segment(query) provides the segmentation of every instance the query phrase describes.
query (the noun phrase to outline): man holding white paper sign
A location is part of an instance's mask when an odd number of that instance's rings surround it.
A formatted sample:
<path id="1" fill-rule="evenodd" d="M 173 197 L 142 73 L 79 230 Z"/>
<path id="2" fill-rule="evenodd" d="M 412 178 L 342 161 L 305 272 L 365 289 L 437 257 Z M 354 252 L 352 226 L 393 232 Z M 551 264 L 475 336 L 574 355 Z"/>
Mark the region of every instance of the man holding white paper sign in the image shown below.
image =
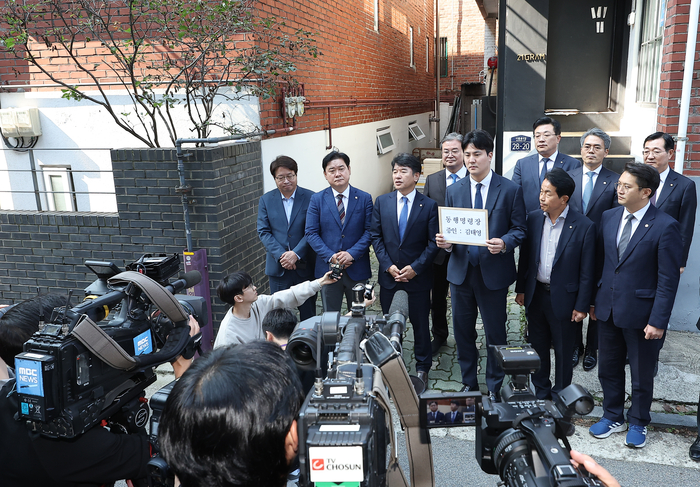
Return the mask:
<path id="1" fill-rule="evenodd" d="M 447 188 L 446 207 L 484 209 L 488 212 L 488 239 L 481 245 L 452 244 L 450 236 L 440 233 L 436 235 L 437 246 L 451 252 L 447 278 L 451 285 L 453 322 L 464 391 L 478 390 L 477 367 L 479 355 L 476 345 L 476 319 L 480 310 L 486 337 L 486 345 L 507 343 L 505 324 L 507 318 L 506 303 L 508 288 L 517 278 L 513 251 L 524 240 L 526 220 L 522 189 L 515 183 L 493 172 L 490 167 L 493 154 L 493 139 L 485 130 L 475 130 L 465 136 L 463 144 L 466 165 L 470 175 Z M 504 374 L 490 353 L 487 360 L 486 379 L 489 395 L 493 399 L 498 400 Z M 445 222 L 441 221 L 441 233 L 446 226 Z"/>

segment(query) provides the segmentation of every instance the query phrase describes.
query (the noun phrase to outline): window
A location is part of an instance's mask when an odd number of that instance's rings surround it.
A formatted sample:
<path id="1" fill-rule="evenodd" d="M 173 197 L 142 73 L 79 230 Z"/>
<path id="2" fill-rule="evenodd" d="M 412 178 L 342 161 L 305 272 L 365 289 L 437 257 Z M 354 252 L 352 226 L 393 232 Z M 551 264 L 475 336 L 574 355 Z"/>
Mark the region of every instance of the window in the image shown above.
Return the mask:
<path id="1" fill-rule="evenodd" d="M 46 191 L 46 199 L 50 211 L 75 211 L 76 208 L 71 169 L 70 166 L 65 167 L 55 166 L 43 166 L 42 169 Z"/>
<path id="2" fill-rule="evenodd" d="M 409 134 L 409 141 L 416 141 L 421 139 L 425 137 L 424 133 L 415 120 L 411 122 L 410 121 L 408 126 Z"/>
<path id="3" fill-rule="evenodd" d="M 663 40 L 663 34 L 665 19 L 665 10 L 666 4 L 665 0 L 645 0 L 643 4 L 637 86 L 636 102 L 656 103 L 658 98 Z"/>
<path id="4" fill-rule="evenodd" d="M 379 154 L 385 154 L 389 152 L 395 148 L 395 143 L 389 127 L 385 127 L 383 128 L 377 129 L 377 149 Z"/>
<path id="5" fill-rule="evenodd" d="M 373 4 L 374 10 L 374 28 L 375 32 L 378 32 L 379 28 L 379 0 L 374 0 Z"/>
<path id="6" fill-rule="evenodd" d="M 410 53 L 410 67 L 415 67 L 414 58 L 414 53 L 413 32 L 413 28 L 409 26 L 409 33 Z"/>
<path id="7" fill-rule="evenodd" d="M 447 37 L 440 37 L 439 60 L 439 69 L 440 77 L 448 77 L 448 72 L 447 41 Z"/>

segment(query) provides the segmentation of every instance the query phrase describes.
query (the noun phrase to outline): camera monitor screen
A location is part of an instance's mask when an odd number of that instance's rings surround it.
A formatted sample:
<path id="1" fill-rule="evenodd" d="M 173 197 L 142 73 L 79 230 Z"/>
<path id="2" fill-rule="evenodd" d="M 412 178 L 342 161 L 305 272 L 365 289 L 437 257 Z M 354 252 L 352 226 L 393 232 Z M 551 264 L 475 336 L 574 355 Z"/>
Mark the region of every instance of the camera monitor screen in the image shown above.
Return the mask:
<path id="1" fill-rule="evenodd" d="M 440 393 L 430 392 L 421 395 L 419 404 L 420 418 L 420 426 L 423 428 L 437 428 L 467 426 L 476 426 L 476 412 L 481 402 L 482 396 L 480 392 L 468 392 Z"/>

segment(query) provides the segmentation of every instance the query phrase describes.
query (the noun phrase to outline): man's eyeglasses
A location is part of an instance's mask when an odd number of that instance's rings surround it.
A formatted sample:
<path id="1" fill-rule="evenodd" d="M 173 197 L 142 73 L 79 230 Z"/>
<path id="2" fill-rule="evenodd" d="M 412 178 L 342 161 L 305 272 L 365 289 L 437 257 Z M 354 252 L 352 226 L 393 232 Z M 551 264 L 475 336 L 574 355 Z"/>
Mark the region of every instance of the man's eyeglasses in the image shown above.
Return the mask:
<path id="1" fill-rule="evenodd" d="M 543 132 L 545 133 L 535 133 L 534 136 L 535 139 L 546 139 L 556 135 L 556 134 L 548 132 Z"/>
<path id="2" fill-rule="evenodd" d="M 661 149 L 656 148 L 652 150 L 646 149 L 643 150 L 643 154 L 645 157 L 651 154 L 653 154 L 655 156 L 659 156 L 665 152 L 667 152 Z"/>
<path id="3" fill-rule="evenodd" d="M 286 180 L 290 182 L 294 181 L 296 179 L 296 175 L 294 174 L 289 174 L 291 175 L 281 176 L 276 176 L 275 179 L 277 182 L 281 183 L 285 181 Z"/>
<path id="4" fill-rule="evenodd" d="M 623 192 L 625 193 L 638 188 L 638 187 L 633 186 L 617 182 L 616 184 L 615 182 L 615 187 L 618 192 Z"/>

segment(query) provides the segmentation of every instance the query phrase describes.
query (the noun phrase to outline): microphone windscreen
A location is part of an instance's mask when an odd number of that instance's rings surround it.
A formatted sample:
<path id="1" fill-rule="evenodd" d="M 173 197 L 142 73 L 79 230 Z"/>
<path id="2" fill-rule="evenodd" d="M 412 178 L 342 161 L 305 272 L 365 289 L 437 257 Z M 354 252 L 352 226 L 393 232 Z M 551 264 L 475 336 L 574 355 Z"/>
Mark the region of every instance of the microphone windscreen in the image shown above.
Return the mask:
<path id="1" fill-rule="evenodd" d="M 408 296 L 405 290 L 400 290 L 395 293 L 388 313 L 390 316 L 396 313 L 400 313 L 405 317 L 407 317 L 409 313 Z"/>
<path id="2" fill-rule="evenodd" d="M 200 283 L 201 279 L 201 274 L 198 270 L 194 270 L 186 273 L 180 278 L 186 282 L 185 289 L 192 287 Z"/>

